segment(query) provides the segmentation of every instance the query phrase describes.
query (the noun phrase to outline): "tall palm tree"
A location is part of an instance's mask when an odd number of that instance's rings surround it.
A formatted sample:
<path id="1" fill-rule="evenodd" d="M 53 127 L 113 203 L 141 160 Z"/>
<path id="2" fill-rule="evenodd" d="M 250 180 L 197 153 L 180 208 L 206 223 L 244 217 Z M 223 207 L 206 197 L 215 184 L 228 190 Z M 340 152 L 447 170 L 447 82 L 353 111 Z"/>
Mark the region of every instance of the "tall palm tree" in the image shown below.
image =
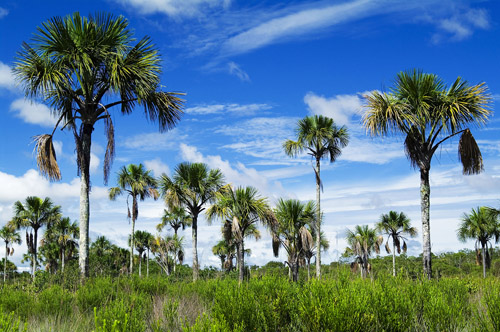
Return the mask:
<path id="1" fill-rule="evenodd" d="M 58 120 L 51 134 L 36 136 L 37 162 L 39 170 L 51 180 L 59 180 L 61 177 L 53 145 L 53 135 L 58 127 L 72 131 L 76 143 L 77 165 L 81 180 L 80 203 L 80 230 L 79 263 L 82 276 L 88 276 L 90 163 L 92 134 L 97 121 L 103 120 L 107 139 L 107 146 L 104 161 L 104 180 L 106 184 L 115 150 L 114 133 L 111 111 L 114 107 L 119 107 L 122 114 L 131 114 L 136 105 L 142 106 L 148 119 L 158 123 L 161 132 L 174 127 L 182 113 L 182 101 L 177 93 L 159 91 L 161 68 L 159 52 L 148 36 L 137 41 L 128 27 L 128 22 L 124 17 L 101 13 L 84 18 L 77 12 L 63 18 L 56 16 L 38 27 L 31 43 L 24 43 L 17 56 L 14 72 L 18 80 L 22 83 L 26 96 L 32 99 L 42 99 L 51 106 Z"/>
<path id="2" fill-rule="evenodd" d="M 175 234 L 177 234 L 179 228 L 185 229 L 185 227 L 191 225 L 191 216 L 187 214 L 185 208 L 181 206 L 173 206 L 168 209 L 164 209 L 164 213 L 162 217 L 162 222 L 157 225 L 157 229 L 160 233 L 165 226 L 169 225 L 173 229 Z"/>
<path id="3" fill-rule="evenodd" d="M 389 240 L 392 240 L 393 270 L 393 276 L 396 276 L 395 257 L 396 249 L 399 255 L 402 250 L 405 254 L 407 250 L 406 238 L 403 235 L 407 235 L 414 238 L 417 234 L 417 229 L 411 226 L 411 220 L 402 212 L 398 213 L 394 211 L 391 211 L 387 214 L 382 214 L 379 221 L 376 225 L 376 230 L 388 236 L 385 248 L 388 254 L 392 252 L 389 246 Z"/>
<path id="4" fill-rule="evenodd" d="M 60 206 L 55 206 L 50 198 L 47 197 L 44 199 L 34 196 L 29 196 L 26 199 L 24 204 L 19 201 L 14 202 L 14 211 L 15 215 L 9 223 L 11 226 L 17 229 L 23 228 L 30 229 L 29 234 L 26 230 L 26 241 L 28 248 L 28 252 L 31 256 L 32 266 L 32 276 L 34 279 L 37 263 L 38 230 L 42 227 L 60 218 Z"/>
<path id="5" fill-rule="evenodd" d="M 176 168 L 173 177 L 171 178 L 164 174 L 161 175 L 159 182 L 160 190 L 168 205 L 173 206 L 182 206 L 187 209 L 192 219 L 193 268 L 193 280 L 196 281 L 199 275 L 199 269 L 197 249 L 197 232 L 198 218 L 199 214 L 205 210 L 205 205 L 213 201 L 216 193 L 223 187 L 224 179 L 222 172 L 218 169 L 210 169 L 206 164 L 200 163 L 180 163 Z"/>
<path id="6" fill-rule="evenodd" d="M 346 237 L 349 247 L 345 249 L 347 254 L 355 257 L 355 263 L 361 266 L 361 275 L 364 279 L 370 270 L 370 265 L 368 260 L 372 252 L 380 253 L 380 246 L 383 242 L 383 236 L 378 236 L 376 230 L 368 227 L 368 225 L 356 225 L 354 231 L 348 229 Z"/>
<path id="7" fill-rule="evenodd" d="M 71 252 L 78 247 L 77 239 L 76 239 L 79 233 L 79 228 L 77 222 L 71 222 L 70 217 L 62 217 L 55 220 L 55 222 L 47 228 L 44 238 L 48 239 L 52 239 L 56 243 L 59 248 L 59 255 L 61 263 L 61 272 L 64 272 L 66 258 L 68 255 L 68 251 Z"/>
<path id="8" fill-rule="evenodd" d="M 316 182 L 316 224 L 315 226 L 316 242 L 320 243 L 321 224 L 320 192 L 322 188 L 320 173 L 320 165 L 321 159 L 329 159 L 330 163 L 334 163 L 341 154 L 341 149 L 347 146 L 349 139 L 349 135 L 346 126 L 339 127 L 335 124 L 333 119 L 319 115 L 308 116 L 300 120 L 296 129 L 297 141 L 290 140 L 284 141 L 283 148 L 286 154 L 293 157 L 297 156 L 299 153 L 306 152 L 316 162 L 314 167 Z M 316 252 L 316 272 L 317 278 L 320 278 L 321 270 L 321 248 L 317 245 Z"/>
<path id="9" fill-rule="evenodd" d="M 468 126 L 481 126 L 485 124 L 492 112 L 489 108 L 491 101 L 485 83 L 470 85 L 459 77 L 449 88 L 445 84 L 437 75 L 424 73 L 418 69 L 399 73 L 389 93 L 375 91 L 365 96 L 367 110 L 364 115 L 363 124 L 372 136 L 380 135 L 385 136 L 395 133 L 401 133 L 406 136 L 404 143 L 406 154 L 412 166 L 420 170 L 421 213 L 423 242 L 423 264 L 424 272 L 428 278 L 432 277 L 431 247 L 430 234 L 430 194 L 429 175 L 432 157 L 442 143 L 457 135 L 461 135 L 458 146 L 459 158 L 463 166 L 463 174 L 467 175 L 480 173 L 483 169 L 482 157 L 478 146 Z"/>
<path id="10" fill-rule="evenodd" d="M 4 263 L 3 280 L 5 284 L 7 272 L 7 260 L 9 255 L 12 256 L 14 252 L 14 250 L 12 247 L 13 244 L 21 244 L 21 240 L 20 235 L 15 228 L 8 224 L 4 226 L 0 229 L 0 237 L 5 243 L 5 259 Z"/>
<path id="11" fill-rule="evenodd" d="M 130 247 L 130 260 L 129 273 L 132 274 L 133 270 L 133 249 L 135 245 L 135 241 L 134 237 L 135 233 L 135 223 L 138 217 L 138 199 L 142 201 L 151 197 L 155 200 L 160 196 L 157 190 L 157 184 L 155 178 L 151 175 L 149 170 L 146 170 L 142 164 L 137 165 L 129 164 L 126 168 L 124 165 L 118 173 L 117 182 L 118 186 L 109 189 L 109 198 L 112 200 L 124 193 L 127 195 L 127 200 L 128 216 L 131 220 L 132 225 Z M 132 200 L 132 213 L 130 210 L 128 203 L 129 196 Z"/>
<path id="12" fill-rule="evenodd" d="M 313 228 L 316 221 L 316 215 L 315 217 L 316 208 L 315 204 L 311 201 L 304 203 L 294 199 L 284 200 L 280 198 L 274 211 L 276 220 L 271 226 L 271 230 L 273 241 L 273 252 L 276 258 L 279 254 L 279 248 L 282 247 L 286 250 L 288 257 L 287 263 L 292 273 L 292 278 L 294 282 L 298 281 L 299 265 L 301 259 L 305 258 L 305 254 L 309 249 L 313 240 L 311 233 L 311 228 Z"/>
<path id="13" fill-rule="evenodd" d="M 496 244 L 500 239 L 500 224 L 495 216 L 489 211 L 487 207 L 477 207 L 476 209 L 472 209 L 469 214 L 463 214 L 462 221 L 457 231 L 458 239 L 463 242 L 465 242 L 469 239 L 475 240 L 476 253 L 479 253 L 479 244 L 481 247 L 481 251 L 483 271 L 483 277 L 486 278 L 486 269 L 490 264 L 490 257 L 488 245 L 492 246 L 490 242 L 494 240 Z"/>
<path id="14" fill-rule="evenodd" d="M 222 219 L 224 225 L 223 230 L 225 240 L 229 243 L 234 241 L 237 249 L 237 256 L 240 284 L 244 278 L 244 241 L 245 237 L 253 236 L 256 240 L 260 238 L 260 233 L 256 227 L 256 223 L 260 222 L 267 225 L 271 223 L 273 218 L 272 210 L 268 204 L 266 199 L 260 196 L 256 188 L 252 187 L 238 187 L 234 189 L 230 186 L 228 186 L 216 194 L 216 199 L 213 205 L 208 208 L 206 213 L 209 223 L 216 218 Z"/>
<path id="15" fill-rule="evenodd" d="M 137 251 L 139 254 L 139 276 L 141 276 L 142 269 L 142 265 L 143 253 L 148 250 L 150 241 L 151 241 L 152 234 L 146 231 L 137 230 L 134 235 L 135 243 L 135 247 Z M 149 253 L 147 259 L 149 260 Z"/>

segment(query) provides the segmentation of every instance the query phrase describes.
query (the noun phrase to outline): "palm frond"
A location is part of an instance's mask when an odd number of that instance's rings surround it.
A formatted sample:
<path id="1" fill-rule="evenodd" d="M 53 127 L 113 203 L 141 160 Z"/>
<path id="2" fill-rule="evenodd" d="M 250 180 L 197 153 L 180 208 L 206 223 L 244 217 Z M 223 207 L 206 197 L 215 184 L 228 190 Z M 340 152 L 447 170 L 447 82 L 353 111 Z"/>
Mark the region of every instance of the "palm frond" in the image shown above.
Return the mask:
<path id="1" fill-rule="evenodd" d="M 463 168 L 463 174 L 466 175 L 477 174 L 483 171 L 483 162 L 481 153 L 477 144 L 469 129 L 466 129 L 462 134 L 459 142 L 458 153 L 459 160 L 462 164 Z"/>
<path id="2" fill-rule="evenodd" d="M 49 180 L 60 180 L 61 176 L 59 168 L 57 163 L 56 156 L 52 140 L 52 135 L 45 134 L 36 136 L 33 139 L 35 143 L 35 147 L 37 158 L 37 165 L 41 173 L 45 176 L 49 178 Z"/>

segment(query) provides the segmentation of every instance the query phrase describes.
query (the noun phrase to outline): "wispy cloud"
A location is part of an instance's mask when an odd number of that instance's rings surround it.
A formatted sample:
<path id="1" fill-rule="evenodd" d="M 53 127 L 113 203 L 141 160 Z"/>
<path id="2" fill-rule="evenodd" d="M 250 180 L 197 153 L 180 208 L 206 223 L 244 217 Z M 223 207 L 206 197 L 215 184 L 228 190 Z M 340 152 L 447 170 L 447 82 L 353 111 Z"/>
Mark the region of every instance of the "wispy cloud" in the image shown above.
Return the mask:
<path id="1" fill-rule="evenodd" d="M 162 13 L 174 17 L 193 17 L 202 15 L 205 8 L 228 8 L 231 2 L 230 0 L 146 0 L 148 1 L 140 0 L 114 0 L 124 6 L 124 7 L 133 8 L 143 14 L 147 14 Z"/>
<path id="2" fill-rule="evenodd" d="M 185 113 L 191 114 L 208 115 L 226 113 L 231 113 L 237 115 L 253 115 L 261 111 L 269 110 L 273 107 L 268 104 L 242 104 L 233 103 L 229 104 L 204 104 L 191 107 L 185 109 Z"/>
<path id="3" fill-rule="evenodd" d="M 55 125 L 57 120 L 52 114 L 50 108 L 43 104 L 38 103 L 29 101 L 23 98 L 15 100 L 11 103 L 10 108 L 11 112 L 15 113 L 16 117 L 21 118 L 25 123 L 35 124 L 43 126 L 50 127 Z"/>
<path id="4" fill-rule="evenodd" d="M 0 19 L 1 19 L 6 16 L 8 15 L 9 11 L 7 9 L 0 7 Z"/>
<path id="5" fill-rule="evenodd" d="M 228 64 L 228 68 L 229 74 L 237 76 L 241 81 L 245 82 L 249 82 L 250 80 L 250 78 L 248 74 L 240 68 L 240 66 L 234 62 L 229 62 Z"/>
<path id="6" fill-rule="evenodd" d="M 174 150 L 178 147 L 179 141 L 183 140 L 186 136 L 179 133 L 178 129 L 175 128 L 165 133 L 147 133 L 135 135 L 127 138 L 120 144 L 127 148 L 132 149 L 137 149 L 147 151 Z"/>
<path id="7" fill-rule="evenodd" d="M 490 28 L 490 19 L 487 11 L 483 9 L 478 9 L 466 8 L 466 9 L 459 11 L 458 10 L 450 17 L 433 20 L 439 31 L 432 38 L 433 43 L 439 43 L 446 40 L 457 41 L 461 41 L 472 36 L 475 30 L 484 30 Z"/>

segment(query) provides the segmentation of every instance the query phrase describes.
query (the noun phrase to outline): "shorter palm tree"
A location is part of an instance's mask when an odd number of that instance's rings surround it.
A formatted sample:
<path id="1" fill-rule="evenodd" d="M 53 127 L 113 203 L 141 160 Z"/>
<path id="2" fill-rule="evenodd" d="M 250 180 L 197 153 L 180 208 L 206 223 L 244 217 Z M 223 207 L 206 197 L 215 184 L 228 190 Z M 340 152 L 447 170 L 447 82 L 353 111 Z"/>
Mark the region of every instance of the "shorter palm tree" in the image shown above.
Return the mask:
<path id="1" fill-rule="evenodd" d="M 71 222 L 69 217 L 62 218 L 56 219 L 54 223 L 48 227 L 43 239 L 49 242 L 55 242 L 59 250 L 59 256 L 61 264 L 61 272 L 64 273 L 65 263 L 66 259 L 72 255 L 72 254 L 78 246 L 77 236 L 79 235 L 79 228 L 77 222 Z"/>
<path id="2" fill-rule="evenodd" d="M 139 254 L 139 276 L 143 275 L 142 274 L 142 268 L 143 252 L 148 251 L 150 240 L 152 236 L 149 232 L 145 231 L 137 230 L 134 235 L 135 241 L 135 247 L 137 251 Z M 148 258 L 149 260 L 149 256 L 148 254 Z"/>
<path id="3" fill-rule="evenodd" d="M 288 255 L 288 260 L 286 261 L 292 273 L 292 281 L 298 282 L 300 260 L 305 258 L 305 253 L 311 251 L 313 240 L 311 230 L 314 226 L 316 221 L 315 217 L 316 207 L 312 200 L 304 204 L 299 201 L 294 199 L 284 200 L 280 198 L 274 211 L 275 221 L 271 226 L 271 230 L 273 241 L 273 254 L 278 258 L 280 246 L 284 248 Z"/>
<path id="4" fill-rule="evenodd" d="M 407 249 L 406 239 L 403 235 L 407 235 L 411 237 L 417 236 L 417 229 L 410 226 L 411 220 L 402 212 L 398 213 L 394 211 L 391 211 L 387 214 L 382 214 L 379 221 L 376 225 L 376 230 L 388 236 L 385 247 L 387 253 L 391 253 L 391 250 L 389 246 L 389 240 L 392 240 L 393 270 L 393 276 L 396 276 L 395 258 L 396 250 L 399 255 L 401 252 L 406 253 Z"/>
<path id="5" fill-rule="evenodd" d="M 376 229 L 372 229 L 367 225 L 356 225 L 354 231 L 348 229 L 346 238 L 349 246 L 346 250 L 346 255 L 355 257 L 353 264 L 354 267 L 359 266 L 361 267 L 361 277 L 365 278 L 371 269 L 371 265 L 369 263 L 369 258 L 372 252 L 380 253 L 380 246 L 383 242 L 383 237 L 377 235 Z"/>
<path id="6" fill-rule="evenodd" d="M 463 214 L 462 221 L 457 231 L 457 236 L 460 241 L 465 242 L 469 239 L 476 240 L 475 244 L 476 252 L 479 257 L 479 246 L 481 246 L 483 273 L 483 277 L 486 278 L 486 268 L 489 267 L 491 258 L 488 246 L 492 248 L 491 241 L 494 240 L 496 244 L 500 239 L 500 224 L 494 214 L 486 207 L 479 207 L 475 209 L 472 209 L 470 214 Z"/>
<path id="7" fill-rule="evenodd" d="M 15 244 L 21 244 L 21 240 L 20 235 L 12 225 L 6 225 L 0 229 L 0 238 L 2 238 L 5 243 L 5 255 L 3 280 L 5 284 L 7 273 L 7 265 L 8 260 L 7 259 L 9 255 L 12 256 L 14 252 L 12 245 Z"/>
<path id="8" fill-rule="evenodd" d="M 191 226 L 192 219 L 190 215 L 186 213 L 185 207 L 179 206 L 172 206 L 169 210 L 165 209 L 163 214 L 161 223 L 157 225 L 157 229 L 160 233 L 165 226 L 169 225 L 173 230 L 176 235 L 180 227 L 183 231 L 187 226 Z"/>
<path id="9" fill-rule="evenodd" d="M 143 201 L 147 198 L 151 197 L 156 200 L 159 196 L 156 181 L 150 173 L 150 171 L 146 170 L 142 164 L 137 165 L 131 164 L 126 167 L 122 167 L 118 173 L 117 186 L 109 189 L 109 198 L 112 200 L 123 193 L 127 193 L 127 199 L 128 217 L 131 218 L 132 229 L 131 233 L 130 250 L 130 262 L 129 273 L 132 274 L 133 270 L 133 251 L 135 243 L 134 235 L 135 233 L 135 223 L 138 217 L 138 199 Z M 129 209 L 128 205 L 128 197 L 132 198 L 132 214 Z"/>

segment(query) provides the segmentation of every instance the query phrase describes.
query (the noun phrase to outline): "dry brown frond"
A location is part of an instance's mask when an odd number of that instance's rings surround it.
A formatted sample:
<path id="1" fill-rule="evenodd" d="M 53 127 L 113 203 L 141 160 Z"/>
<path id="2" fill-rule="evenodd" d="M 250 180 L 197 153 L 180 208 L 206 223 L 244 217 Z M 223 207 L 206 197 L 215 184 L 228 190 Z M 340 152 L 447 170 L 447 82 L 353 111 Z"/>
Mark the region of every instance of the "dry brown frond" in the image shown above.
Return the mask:
<path id="1" fill-rule="evenodd" d="M 469 129 L 465 129 L 461 136 L 459 143 L 458 151 L 458 155 L 463 167 L 463 174 L 466 175 L 477 174 L 483 171 L 483 165 L 482 156 L 479 148 L 476 142 Z"/>
<path id="2" fill-rule="evenodd" d="M 33 137 L 33 141 L 35 142 L 35 149 L 37 157 L 37 165 L 41 174 L 45 176 L 52 181 L 60 180 L 61 176 L 59 168 L 56 160 L 56 156 L 52 140 L 52 135 L 44 134 Z"/>
<path id="3" fill-rule="evenodd" d="M 107 115 L 104 119 L 104 124 L 105 132 L 107 139 L 107 145 L 106 149 L 104 162 L 103 167 L 104 179 L 104 183 L 107 184 L 110 170 L 114 158 L 115 152 L 114 130 L 114 126 L 110 115 L 106 111 Z"/>

